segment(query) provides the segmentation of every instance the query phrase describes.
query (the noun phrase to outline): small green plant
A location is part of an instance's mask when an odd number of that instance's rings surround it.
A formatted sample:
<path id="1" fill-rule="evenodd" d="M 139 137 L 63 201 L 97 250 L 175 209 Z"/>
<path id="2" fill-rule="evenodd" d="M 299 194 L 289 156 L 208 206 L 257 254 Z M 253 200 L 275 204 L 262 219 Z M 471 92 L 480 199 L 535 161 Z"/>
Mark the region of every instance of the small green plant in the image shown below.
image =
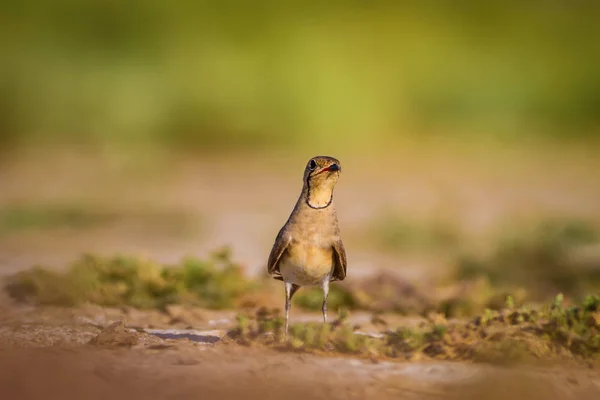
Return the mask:
<path id="1" fill-rule="evenodd" d="M 583 306 L 585 311 L 599 311 L 600 309 L 600 296 L 596 295 L 587 295 L 583 303 Z"/>
<path id="2" fill-rule="evenodd" d="M 558 293 L 555 297 L 553 301 L 552 306 L 554 308 L 561 308 L 564 301 L 564 296 L 562 293 Z"/>
<path id="3" fill-rule="evenodd" d="M 506 300 L 505 305 L 507 309 L 513 309 L 514 307 L 514 300 L 512 296 L 508 295 L 506 298 Z"/>

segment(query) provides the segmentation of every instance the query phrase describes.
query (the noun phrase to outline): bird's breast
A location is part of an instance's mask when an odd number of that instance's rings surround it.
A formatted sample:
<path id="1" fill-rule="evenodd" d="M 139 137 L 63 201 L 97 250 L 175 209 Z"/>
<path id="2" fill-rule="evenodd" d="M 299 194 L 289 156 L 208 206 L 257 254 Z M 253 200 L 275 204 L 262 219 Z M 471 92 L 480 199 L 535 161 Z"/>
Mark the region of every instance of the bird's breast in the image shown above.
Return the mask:
<path id="1" fill-rule="evenodd" d="M 331 246 L 323 246 L 322 242 L 318 240 L 310 241 L 292 241 L 288 247 L 286 254 L 282 258 L 280 266 L 280 271 L 284 280 L 303 286 L 308 285 L 313 285 L 321 283 L 323 279 L 331 274 L 333 263 L 333 250 Z"/>

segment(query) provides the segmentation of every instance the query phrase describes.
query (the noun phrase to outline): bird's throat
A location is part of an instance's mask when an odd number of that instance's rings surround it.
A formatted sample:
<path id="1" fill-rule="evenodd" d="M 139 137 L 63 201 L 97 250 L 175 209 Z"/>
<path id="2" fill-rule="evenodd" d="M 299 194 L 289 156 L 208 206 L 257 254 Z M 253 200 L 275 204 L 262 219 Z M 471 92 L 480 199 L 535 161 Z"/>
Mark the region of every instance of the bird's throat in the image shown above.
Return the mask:
<path id="1" fill-rule="evenodd" d="M 306 194 L 306 199 L 307 203 L 311 208 L 316 209 L 322 209 L 328 207 L 332 203 L 333 195 L 333 186 L 327 185 L 316 185 L 313 188 L 309 183 Z"/>

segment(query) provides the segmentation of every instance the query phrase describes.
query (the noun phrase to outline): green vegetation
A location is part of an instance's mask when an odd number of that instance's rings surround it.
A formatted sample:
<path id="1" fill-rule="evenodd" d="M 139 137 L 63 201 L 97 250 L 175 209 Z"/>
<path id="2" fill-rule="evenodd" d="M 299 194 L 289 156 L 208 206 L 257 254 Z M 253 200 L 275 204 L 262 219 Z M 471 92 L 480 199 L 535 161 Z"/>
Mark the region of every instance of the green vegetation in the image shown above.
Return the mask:
<path id="1" fill-rule="evenodd" d="M 505 307 L 498 311 L 487 310 L 466 322 L 450 322 L 442 317 L 433 315 L 416 328 L 403 327 L 376 335 L 361 334 L 356 332 L 360 327 L 352 326 L 345 322 L 348 314 L 342 311 L 338 319 L 330 325 L 317 323 L 292 325 L 287 339 L 283 332 L 283 320 L 277 311 L 260 309 L 254 317 L 239 315 L 238 327 L 229 332 L 229 337 L 241 344 L 257 343 L 271 346 L 277 349 L 335 354 L 350 354 L 372 358 L 397 359 L 422 359 L 467 360 L 498 363 L 545 360 L 563 360 L 598 361 L 600 356 L 600 296 L 589 296 L 581 303 L 566 308 L 563 304 L 563 294 L 557 296 L 553 302 L 535 310 L 525 307 L 515 308 L 509 298 Z"/>
<path id="2" fill-rule="evenodd" d="M 582 221 L 570 221 L 552 220 L 541 223 L 531 231 L 521 230 L 515 234 L 502 238 L 492 253 L 486 257 L 462 256 L 458 262 L 457 280 L 467 280 L 485 277 L 494 288 L 526 288 L 530 299 L 546 299 L 559 291 L 573 296 L 600 290 L 600 259 L 596 257 L 590 259 L 577 254 L 588 246 L 597 245 L 600 241 L 599 231 L 591 225 Z"/>
<path id="3" fill-rule="evenodd" d="M 595 39 L 600 36 L 598 4 L 590 2 L 573 7 L 560 3 L 551 4 L 496 0 L 481 5 L 470 2 L 439 2 L 434 5 L 420 2 L 307 2 L 235 1 L 129 2 L 8 0 L 1 5 L 0 46 L 5 56 L 0 65 L 0 149 L 20 144 L 82 143 L 97 146 L 116 145 L 136 148 L 151 145 L 195 149 L 314 144 L 358 145 L 386 143 L 403 132 L 515 134 L 578 137 L 596 134 L 599 123 L 600 51 Z"/>
<path id="4" fill-rule="evenodd" d="M 181 303 L 216 309 L 234 307 L 241 298 L 255 288 L 255 284 L 244 277 L 241 267 L 231 261 L 227 251 L 214 254 L 209 260 L 185 259 L 179 265 L 165 266 L 147 260 L 131 257 L 102 258 L 93 256 L 85 256 L 71 264 L 65 271 L 57 272 L 39 267 L 19 273 L 9 279 L 7 288 L 12 297 L 24 301 L 30 301 L 36 304 L 70 306 L 88 302 L 106 306 L 129 306 L 141 308 L 159 308 L 169 304 Z"/>
<path id="5" fill-rule="evenodd" d="M 597 255 L 587 256 L 581 251 L 596 246 L 600 237 L 594 227 L 584 222 L 552 220 L 541 223 L 532 230 L 517 230 L 518 234 L 504 237 L 488 256 L 458 256 L 456 267 L 449 278 L 442 278 L 431 287 L 419 287 L 392 273 L 384 272 L 360 279 L 334 283 L 330 288 L 329 305 L 331 311 L 343 309 L 425 316 L 432 312 L 440 313 L 447 318 L 464 318 L 482 313 L 486 309 L 497 311 L 504 308 L 506 299 L 509 294 L 511 307 L 548 301 L 559 291 L 575 301 L 582 301 L 583 293 L 600 293 L 600 267 Z M 7 286 L 12 297 L 40 304 L 73 305 L 85 302 L 114 306 L 124 305 L 143 308 L 153 308 L 182 303 L 211 308 L 226 308 L 264 305 L 283 300 L 281 288 L 269 278 L 248 278 L 239 266 L 231 261 L 229 252 L 203 260 L 187 259 L 176 265 L 164 266 L 154 262 L 130 257 L 101 258 L 90 255 L 76 261 L 65 270 L 51 270 L 38 267 L 20 273 L 10 278 Z M 321 289 L 304 287 L 293 298 L 296 307 L 314 311 L 320 310 L 323 298 Z"/>
<path id="6" fill-rule="evenodd" d="M 138 258 L 121 256 L 106 258 L 89 255 L 83 257 L 62 270 L 55 270 L 39 267 L 26 270 L 8 278 L 6 287 L 11 296 L 21 301 L 27 301 L 36 304 L 70 306 L 87 302 L 108 306 L 129 306 L 141 308 L 161 308 L 168 304 L 187 304 L 211 308 L 229 308 L 256 303 L 257 299 L 252 299 L 252 295 L 259 291 L 268 297 L 258 300 L 260 305 L 282 299 L 271 279 L 254 279 L 247 277 L 239 266 L 231 261 L 228 252 L 205 260 L 187 259 L 178 264 L 166 266 L 152 261 Z M 329 307 L 334 311 L 342 308 L 380 312 L 395 312 L 403 314 L 422 314 L 436 309 L 436 301 L 409 283 L 394 276 L 381 274 L 352 284 L 336 283 L 330 286 Z M 302 288 L 294 298 L 295 305 L 308 310 L 320 310 L 322 303 L 322 291 L 318 288 Z M 467 298 L 460 297 L 468 304 L 477 299 L 480 308 L 485 306 L 488 294 L 475 290 L 470 290 Z M 448 312 L 455 312 L 456 305 L 452 304 Z"/>
<path id="7" fill-rule="evenodd" d="M 590 222 L 570 219 L 547 219 L 532 225 L 513 227 L 493 244 L 490 251 L 475 255 L 469 248 L 468 236 L 462 236 L 457 228 L 449 224 L 412 224 L 401 218 L 391 216 L 374 225 L 374 231 L 370 236 L 383 248 L 397 253 L 424 252 L 441 255 L 444 260 L 452 260 L 449 277 L 438 280 L 436 287 L 440 294 L 431 294 L 393 276 L 382 276 L 367 282 L 353 282 L 350 291 L 353 300 L 344 306 L 353 309 L 394 311 L 405 314 L 424 314 L 434 309 L 448 317 L 466 317 L 481 312 L 486 308 L 497 310 L 503 306 L 505 297 L 511 293 L 516 303 L 547 301 L 559 292 L 580 300 L 582 293 L 598 293 L 600 289 L 600 230 Z"/>

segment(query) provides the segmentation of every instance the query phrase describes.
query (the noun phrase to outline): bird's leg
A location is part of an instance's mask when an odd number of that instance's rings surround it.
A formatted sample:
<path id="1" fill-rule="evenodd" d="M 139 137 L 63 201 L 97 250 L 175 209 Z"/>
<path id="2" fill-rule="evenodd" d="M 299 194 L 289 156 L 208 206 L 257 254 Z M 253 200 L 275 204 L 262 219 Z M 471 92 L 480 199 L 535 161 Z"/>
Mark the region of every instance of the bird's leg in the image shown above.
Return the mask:
<path id="1" fill-rule="evenodd" d="M 328 277 L 324 280 L 323 285 L 323 292 L 324 296 L 322 308 L 324 323 L 328 323 L 327 316 L 327 303 L 329 288 L 329 283 L 330 281 Z"/>
<path id="2" fill-rule="evenodd" d="M 285 335 L 287 338 L 288 328 L 289 312 L 291 307 L 292 285 L 293 284 L 289 282 L 285 282 L 286 303 L 285 304 Z"/>

